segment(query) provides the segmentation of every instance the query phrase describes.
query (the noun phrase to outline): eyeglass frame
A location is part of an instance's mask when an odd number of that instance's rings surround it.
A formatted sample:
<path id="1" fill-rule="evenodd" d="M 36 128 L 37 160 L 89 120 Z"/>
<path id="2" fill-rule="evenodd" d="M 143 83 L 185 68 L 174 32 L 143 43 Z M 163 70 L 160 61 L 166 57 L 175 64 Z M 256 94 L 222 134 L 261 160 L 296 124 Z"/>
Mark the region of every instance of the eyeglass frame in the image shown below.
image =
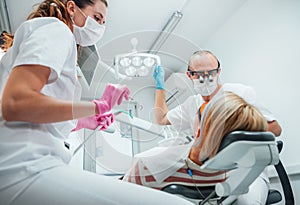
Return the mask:
<path id="1" fill-rule="evenodd" d="M 214 77 L 221 69 L 220 66 L 220 62 L 217 60 L 218 65 L 216 69 L 214 69 L 207 71 L 193 71 L 189 68 L 191 67 L 189 65 L 187 70 L 191 76 L 194 76 L 196 73 L 199 77 L 197 78 L 200 78 L 200 76 L 203 78 L 205 78 L 205 76 L 209 77 L 210 76 Z M 199 75 L 199 74 L 203 73 L 203 75 Z M 214 72 L 216 73 L 211 73 Z"/>
<path id="2" fill-rule="evenodd" d="M 203 78 L 211 76 L 214 77 L 221 69 L 222 68 L 217 68 L 212 70 L 206 71 L 193 71 L 189 69 L 191 68 L 188 68 L 188 71 L 191 76 L 195 76 L 195 74 L 197 74 L 199 79 L 201 77 Z"/>

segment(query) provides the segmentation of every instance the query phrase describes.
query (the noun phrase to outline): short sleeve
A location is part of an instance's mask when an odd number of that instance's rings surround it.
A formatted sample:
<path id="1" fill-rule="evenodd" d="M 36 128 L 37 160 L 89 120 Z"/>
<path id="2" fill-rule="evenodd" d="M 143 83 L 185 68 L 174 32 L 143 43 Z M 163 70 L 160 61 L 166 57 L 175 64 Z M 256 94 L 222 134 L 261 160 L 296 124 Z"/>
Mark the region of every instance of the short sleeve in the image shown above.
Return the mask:
<path id="1" fill-rule="evenodd" d="M 234 84 L 227 86 L 226 90 L 231 91 L 243 98 L 246 101 L 257 108 L 262 114 L 267 121 L 270 122 L 276 119 L 272 112 L 269 111 L 265 106 L 258 98 L 256 92 L 252 87 L 239 84 Z"/>
<path id="2" fill-rule="evenodd" d="M 191 129 L 192 132 L 195 116 L 199 107 L 203 102 L 202 97 L 199 95 L 194 95 L 192 96 L 191 96 L 183 103 L 171 110 L 167 113 L 167 118 L 177 131 L 181 132 L 187 129 Z"/>
<path id="3" fill-rule="evenodd" d="M 270 122 L 276 120 L 275 116 L 268 110 L 265 106 L 257 97 L 257 95 L 255 91 L 252 87 L 247 86 L 247 89 L 245 91 L 245 100 L 249 103 L 256 107 L 262 114 L 267 121 Z"/>
<path id="4" fill-rule="evenodd" d="M 56 80 L 60 74 L 66 61 L 69 57 L 72 50 L 75 46 L 73 39 L 73 35 L 67 26 L 63 23 L 59 21 L 53 21 L 50 23 L 48 23 L 30 31 L 30 28 L 27 34 L 23 39 L 19 47 L 19 52 L 14 63 L 13 67 L 20 65 L 31 64 L 36 64 L 45 66 L 51 68 L 51 73 L 47 83 L 50 83 Z"/>

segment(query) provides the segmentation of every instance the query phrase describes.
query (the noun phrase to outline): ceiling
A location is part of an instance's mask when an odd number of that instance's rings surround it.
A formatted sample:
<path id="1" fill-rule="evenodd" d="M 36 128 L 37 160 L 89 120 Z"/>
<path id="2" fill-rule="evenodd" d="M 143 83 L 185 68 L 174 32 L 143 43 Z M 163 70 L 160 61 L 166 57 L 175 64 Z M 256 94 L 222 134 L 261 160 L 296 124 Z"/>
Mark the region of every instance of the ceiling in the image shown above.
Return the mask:
<path id="1" fill-rule="evenodd" d="M 133 49 L 130 41 L 133 37 L 138 39 L 137 51 L 148 51 L 154 41 L 175 11 L 181 11 L 183 16 L 167 40 L 161 47 L 158 53 L 161 58 L 162 64 L 166 73 L 166 79 L 174 72 L 184 72 L 186 69 L 186 63 L 192 53 L 200 48 L 204 48 L 211 35 L 217 32 L 220 27 L 242 6 L 248 0 L 163 0 L 165 1 L 157 0 L 108 0 L 109 4 L 105 36 L 97 45 L 102 61 L 111 67 L 113 64 L 113 57 L 117 54 L 129 52 Z M 28 0 L 24 1 L 16 0 L 6 0 L 12 32 L 21 24 L 31 10 L 33 5 L 41 0 Z M 135 84 L 143 83 L 152 84 L 153 80 L 150 74 L 148 77 L 134 80 Z M 104 78 L 108 81 L 114 81 L 114 75 L 109 74 Z M 103 71 L 96 72 L 101 76 L 93 76 L 97 79 L 102 78 L 103 80 Z M 130 85 L 132 81 L 126 83 Z"/>

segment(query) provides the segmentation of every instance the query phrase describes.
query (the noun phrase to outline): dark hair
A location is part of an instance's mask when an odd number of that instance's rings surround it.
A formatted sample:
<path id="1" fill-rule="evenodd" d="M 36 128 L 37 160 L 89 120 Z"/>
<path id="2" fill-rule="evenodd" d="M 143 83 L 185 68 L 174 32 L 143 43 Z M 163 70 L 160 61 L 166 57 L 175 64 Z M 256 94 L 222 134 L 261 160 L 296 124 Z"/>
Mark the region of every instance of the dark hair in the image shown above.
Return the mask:
<path id="1" fill-rule="evenodd" d="M 95 0 L 73 0 L 75 3 L 79 8 L 83 8 L 87 6 L 88 5 L 93 5 L 95 4 Z M 99 0 L 104 3 L 107 8 L 108 6 L 108 2 L 105 0 Z"/>

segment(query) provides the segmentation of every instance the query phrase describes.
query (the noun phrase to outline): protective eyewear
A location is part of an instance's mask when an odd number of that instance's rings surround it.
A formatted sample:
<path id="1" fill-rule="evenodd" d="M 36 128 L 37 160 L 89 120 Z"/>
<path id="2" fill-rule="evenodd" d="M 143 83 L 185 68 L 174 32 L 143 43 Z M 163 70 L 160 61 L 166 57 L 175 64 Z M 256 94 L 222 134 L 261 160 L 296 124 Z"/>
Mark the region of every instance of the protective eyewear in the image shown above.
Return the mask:
<path id="1" fill-rule="evenodd" d="M 189 72 L 191 76 L 195 76 L 201 79 L 204 79 L 205 77 L 210 78 L 215 77 L 219 71 L 220 69 L 221 68 L 217 68 L 212 70 L 206 71 L 193 71 L 189 69 L 188 68 L 188 72 Z"/>

